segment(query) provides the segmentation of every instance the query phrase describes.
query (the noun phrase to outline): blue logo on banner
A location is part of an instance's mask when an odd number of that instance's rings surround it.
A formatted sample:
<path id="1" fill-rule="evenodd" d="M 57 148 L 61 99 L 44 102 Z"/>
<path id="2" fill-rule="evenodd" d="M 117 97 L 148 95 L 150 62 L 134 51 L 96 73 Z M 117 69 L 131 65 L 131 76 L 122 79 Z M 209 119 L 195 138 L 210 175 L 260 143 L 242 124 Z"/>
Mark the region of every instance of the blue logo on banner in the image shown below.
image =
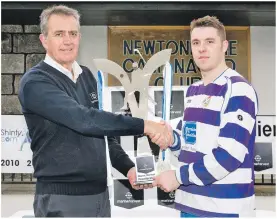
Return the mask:
<path id="1" fill-rule="evenodd" d="M 183 127 L 182 134 L 186 144 L 190 144 L 194 145 L 196 142 L 196 122 L 186 122 Z"/>

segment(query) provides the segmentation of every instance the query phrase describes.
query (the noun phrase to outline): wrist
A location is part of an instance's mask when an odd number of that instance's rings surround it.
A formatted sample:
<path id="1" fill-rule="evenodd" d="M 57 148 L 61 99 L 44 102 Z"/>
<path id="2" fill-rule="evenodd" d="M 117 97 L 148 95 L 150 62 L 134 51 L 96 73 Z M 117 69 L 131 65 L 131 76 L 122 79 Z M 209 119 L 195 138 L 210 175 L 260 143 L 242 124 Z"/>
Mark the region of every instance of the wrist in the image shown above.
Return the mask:
<path id="1" fill-rule="evenodd" d="M 146 120 L 144 120 L 144 134 L 145 134 L 149 133 L 149 129 L 150 121 Z"/>
<path id="2" fill-rule="evenodd" d="M 135 171 L 135 167 L 132 167 L 132 169 L 131 167 L 127 173 L 127 177 L 128 179 L 132 171 Z"/>

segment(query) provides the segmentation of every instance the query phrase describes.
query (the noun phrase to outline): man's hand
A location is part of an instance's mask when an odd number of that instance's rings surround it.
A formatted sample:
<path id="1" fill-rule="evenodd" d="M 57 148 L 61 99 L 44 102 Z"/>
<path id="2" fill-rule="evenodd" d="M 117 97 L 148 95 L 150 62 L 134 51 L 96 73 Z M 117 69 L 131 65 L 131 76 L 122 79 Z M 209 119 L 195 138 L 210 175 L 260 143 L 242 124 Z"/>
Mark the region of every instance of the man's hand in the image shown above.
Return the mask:
<path id="1" fill-rule="evenodd" d="M 157 133 L 149 134 L 149 136 L 152 142 L 160 146 L 161 149 L 165 149 L 170 146 L 174 143 L 174 138 L 173 131 L 170 125 L 167 123 L 163 121 L 161 121 L 160 124 L 163 125 L 164 125 L 164 132 L 162 133 Z"/>
<path id="2" fill-rule="evenodd" d="M 146 120 L 145 122 L 144 133 L 148 135 L 151 139 L 152 142 L 160 146 L 161 149 L 165 149 L 169 146 L 173 144 L 174 139 L 173 132 L 171 126 L 166 123 L 163 121 L 162 121 L 159 123 L 152 121 Z"/>
<path id="3" fill-rule="evenodd" d="M 136 171 L 135 167 L 133 167 L 128 171 L 127 176 L 132 187 L 133 188 L 137 190 L 142 189 L 154 188 L 153 187 L 153 185 L 152 184 L 136 185 L 134 184 L 136 180 Z"/>
<path id="4" fill-rule="evenodd" d="M 163 172 L 159 175 L 154 178 L 153 186 L 157 186 L 158 187 L 164 191 L 166 192 L 170 192 L 176 190 L 180 185 L 180 184 L 177 180 L 175 173 L 175 170 L 170 170 Z"/>

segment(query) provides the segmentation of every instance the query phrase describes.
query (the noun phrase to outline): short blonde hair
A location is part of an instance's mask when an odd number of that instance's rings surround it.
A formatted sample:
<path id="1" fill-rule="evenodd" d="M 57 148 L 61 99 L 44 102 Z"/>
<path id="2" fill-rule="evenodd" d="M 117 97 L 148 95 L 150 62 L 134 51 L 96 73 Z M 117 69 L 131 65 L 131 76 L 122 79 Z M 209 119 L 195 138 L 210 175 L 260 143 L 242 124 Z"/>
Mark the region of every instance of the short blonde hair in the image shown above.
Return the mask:
<path id="1" fill-rule="evenodd" d="M 55 14 L 56 15 L 61 15 L 72 16 L 77 20 L 78 26 L 79 31 L 80 29 L 80 15 L 77 10 L 68 7 L 63 5 L 57 5 L 59 6 L 53 5 L 55 6 L 48 7 L 48 8 L 43 10 L 40 16 L 40 25 L 41 33 L 46 36 L 47 36 L 48 32 L 48 21 L 51 15 Z"/>
<path id="2" fill-rule="evenodd" d="M 190 25 L 190 32 L 192 32 L 194 28 L 201 27 L 212 27 L 216 29 L 217 29 L 219 35 L 222 40 L 222 41 L 226 40 L 226 33 L 224 25 L 215 17 L 213 16 L 204 16 L 206 17 L 199 18 L 192 21 Z"/>

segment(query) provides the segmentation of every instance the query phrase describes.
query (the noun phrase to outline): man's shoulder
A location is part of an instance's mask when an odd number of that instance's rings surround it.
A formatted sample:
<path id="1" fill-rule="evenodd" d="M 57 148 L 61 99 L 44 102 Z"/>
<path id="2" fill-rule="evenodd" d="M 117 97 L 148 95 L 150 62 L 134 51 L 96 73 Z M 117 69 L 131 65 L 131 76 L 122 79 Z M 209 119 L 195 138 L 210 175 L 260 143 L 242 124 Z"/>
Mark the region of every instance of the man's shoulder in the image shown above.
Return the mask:
<path id="1" fill-rule="evenodd" d="M 93 76 L 93 74 L 89 67 L 82 65 L 78 65 L 80 66 L 82 70 L 82 74 L 85 73 L 83 74 L 87 76 L 88 75 L 92 76 L 91 75 Z"/>
<path id="2" fill-rule="evenodd" d="M 22 89 L 25 85 L 26 84 L 30 82 L 39 82 L 46 81 L 50 82 L 51 81 L 55 81 L 55 80 L 51 74 L 49 74 L 49 72 L 42 67 L 44 63 L 41 60 L 41 62 L 31 68 L 25 72 L 20 81 L 20 86 Z"/>
<path id="3" fill-rule="evenodd" d="M 257 93 L 255 89 L 251 83 L 242 75 L 236 71 L 235 70 L 231 70 L 230 69 L 229 74 L 225 75 L 226 79 L 230 81 L 231 87 L 231 94 L 234 96 L 246 96 L 250 98 L 251 99 L 257 99 Z"/>
<path id="4" fill-rule="evenodd" d="M 251 86 L 252 86 L 250 82 L 241 74 L 235 70 L 231 69 L 229 69 L 224 76 L 225 78 L 229 79 L 232 84 L 237 83 L 245 83 Z"/>
<path id="5" fill-rule="evenodd" d="M 91 72 L 89 68 L 88 67 L 83 65 L 79 65 L 84 72 Z"/>
<path id="6" fill-rule="evenodd" d="M 22 77 L 21 82 L 25 81 L 26 82 L 28 81 L 37 79 L 42 77 L 44 76 L 40 74 L 42 71 L 43 73 L 43 71 L 40 66 L 41 64 L 42 63 L 38 63 L 37 65 L 32 67 L 26 71 Z"/>

